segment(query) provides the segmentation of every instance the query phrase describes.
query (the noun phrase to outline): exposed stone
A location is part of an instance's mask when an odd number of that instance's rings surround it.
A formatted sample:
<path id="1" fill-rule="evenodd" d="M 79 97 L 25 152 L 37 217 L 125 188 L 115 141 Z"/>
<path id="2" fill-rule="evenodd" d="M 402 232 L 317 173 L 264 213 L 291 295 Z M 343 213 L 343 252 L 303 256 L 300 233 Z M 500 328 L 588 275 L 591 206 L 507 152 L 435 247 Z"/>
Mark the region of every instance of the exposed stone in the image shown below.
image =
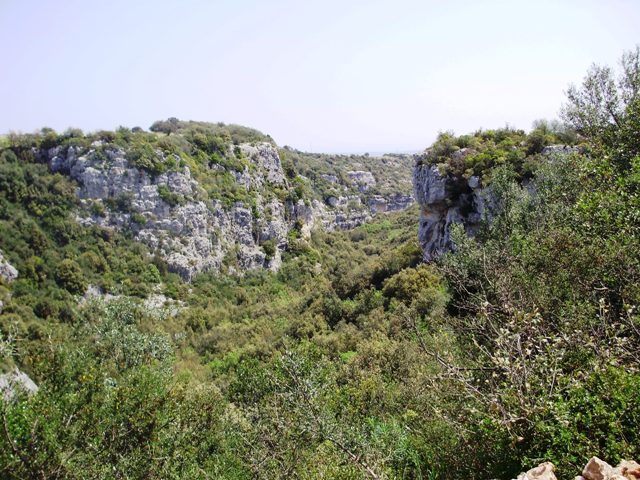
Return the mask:
<path id="1" fill-rule="evenodd" d="M 277 185 L 284 185 L 286 180 L 279 156 L 277 150 L 269 143 L 263 142 L 256 145 L 248 144 L 241 144 L 239 147 L 241 151 L 258 169 L 258 175 L 253 176 L 254 180 L 259 180 L 263 179 L 272 184 Z"/>
<path id="2" fill-rule="evenodd" d="M 0 252 L 0 279 L 8 283 L 14 281 L 18 276 L 18 270 L 6 260 L 1 250 Z"/>
<path id="3" fill-rule="evenodd" d="M 321 174 L 320 177 L 326 181 L 332 183 L 336 184 L 339 183 L 339 179 L 338 176 L 330 174 Z"/>
<path id="4" fill-rule="evenodd" d="M 634 461 L 622 460 L 619 464 L 614 470 L 618 474 L 629 480 L 640 480 L 640 464 Z"/>
<path id="5" fill-rule="evenodd" d="M 373 214 L 405 208 L 412 203 L 411 197 L 401 194 L 376 197 L 365 206 L 360 195 L 353 195 L 351 187 L 339 184 L 338 175 L 328 175 L 326 180 L 335 184 L 336 194 L 327 198 L 326 205 L 316 200 L 283 201 L 273 195 L 273 187 L 286 191 L 291 188 L 283 171 L 277 149 L 268 142 L 230 146 L 230 152 L 244 168 L 239 170 L 216 164 L 209 165 L 213 169 L 226 171 L 232 174 L 238 186 L 252 192 L 253 200 L 251 207 L 240 202 L 230 206 L 207 198 L 188 167 L 155 175 L 137 168 L 127 160 L 125 149 L 101 144 L 98 152 L 95 148 L 58 147 L 39 153 L 40 159 L 49 163 L 50 169 L 70 176 L 79 183 L 77 193 L 83 207 L 77 214 L 77 220 L 84 226 L 96 225 L 130 232 L 139 241 L 164 258 L 170 270 L 189 280 L 201 271 L 226 269 L 240 273 L 249 269 L 260 268 L 279 269 L 282 252 L 287 246 L 288 231 L 297 227 L 306 238 L 314 226 L 328 230 L 353 228 L 372 219 Z M 362 193 L 377 183 L 369 171 L 351 171 L 348 176 Z M 262 246 L 265 241 L 274 241 L 276 252 L 268 258 Z M 162 162 L 165 154 L 158 150 L 154 152 Z M 103 206 L 99 209 L 92 208 L 97 203 Z M 180 164 L 180 158 L 176 157 L 173 163 Z M 310 180 L 300 177 L 304 183 Z"/>
<path id="6" fill-rule="evenodd" d="M 328 196 L 325 201 L 330 207 L 334 208 L 338 206 L 339 199 L 337 197 L 330 195 L 332 196 Z"/>
<path id="7" fill-rule="evenodd" d="M 613 472 L 612 467 L 605 462 L 596 457 L 592 457 L 583 470 L 582 475 L 585 479 L 590 480 L 603 480 L 609 477 Z"/>
<path id="8" fill-rule="evenodd" d="M 421 205 L 429 205 L 438 203 L 443 201 L 449 197 L 451 193 L 448 188 L 447 177 L 440 175 L 437 165 L 417 165 L 414 171 L 414 186 L 416 201 Z"/>
<path id="9" fill-rule="evenodd" d="M 471 176 L 468 181 L 467 183 L 469 188 L 473 189 L 477 189 L 479 186 L 479 177 L 475 176 Z"/>
<path id="10" fill-rule="evenodd" d="M 396 193 L 386 197 L 378 195 L 373 196 L 369 199 L 368 204 L 372 214 L 376 214 L 403 210 L 410 207 L 414 202 L 413 196 L 408 195 L 404 195 L 400 193 Z"/>
<path id="11" fill-rule="evenodd" d="M 520 474 L 517 478 L 517 480 L 557 480 L 554 473 L 555 469 L 554 465 L 550 462 L 545 462 L 534 468 L 530 470 L 525 473 Z"/>
<path id="12" fill-rule="evenodd" d="M 37 393 L 38 387 L 28 375 L 17 368 L 16 367 L 13 371 L 0 375 L 0 392 L 5 401 L 11 401 L 20 391 L 24 391 L 30 395 Z"/>
<path id="13" fill-rule="evenodd" d="M 485 216 L 491 214 L 488 208 L 492 203 L 491 189 L 487 188 L 483 189 L 479 188 L 480 181 L 476 176 L 466 181 L 462 178 L 449 177 L 441 174 L 437 166 L 420 163 L 421 157 L 417 157 L 418 161 L 414 170 L 414 185 L 416 201 L 421 205 L 421 216 L 419 226 L 419 240 L 422 247 L 425 260 L 430 261 L 451 249 L 450 226 L 455 223 L 463 224 L 466 232 L 473 235 Z"/>
<path id="14" fill-rule="evenodd" d="M 168 298 L 162 294 L 156 293 L 150 295 L 144 300 L 143 305 L 146 311 L 150 314 L 156 316 L 161 316 L 172 317 L 177 315 L 184 306 L 184 303 L 180 301 L 176 301 Z"/>
<path id="15" fill-rule="evenodd" d="M 551 145 L 543 148 L 541 153 L 543 154 L 541 155 L 562 154 L 579 153 L 580 149 L 576 146 L 562 145 Z"/>
<path id="16" fill-rule="evenodd" d="M 99 286 L 93 285 L 88 285 L 88 286 L 79 304 L 84 304 L 93 300 L 100 300 L 106 302 L 108 302 L 122 298 L 122 295 L 114 295 L 109 293 L 105 293 Z"/>
<path id="17" fill-rule="evenodd" d="M 617 467 L 613 467 L 606 462 L 596 457 L 592 457 L 584 468 L 581 475 L 574 477 L 575 480 L 636 480 L 640 479 L 640 465 L 634 461 L 622 460 Z M 516 480 L 556 480 L 554 473 L 555 469 L 552 463 L 546 462 L 524 473 L 520 474 Z"/>
<path id="18" fill-rule="evenodd" d="M 376 185 L 376 181 L 372 173 L 368 171 L 348 171 L 347 175 L 354 186 L 356 186 L 360 192 L 366 192 L 371 188 Z"/>

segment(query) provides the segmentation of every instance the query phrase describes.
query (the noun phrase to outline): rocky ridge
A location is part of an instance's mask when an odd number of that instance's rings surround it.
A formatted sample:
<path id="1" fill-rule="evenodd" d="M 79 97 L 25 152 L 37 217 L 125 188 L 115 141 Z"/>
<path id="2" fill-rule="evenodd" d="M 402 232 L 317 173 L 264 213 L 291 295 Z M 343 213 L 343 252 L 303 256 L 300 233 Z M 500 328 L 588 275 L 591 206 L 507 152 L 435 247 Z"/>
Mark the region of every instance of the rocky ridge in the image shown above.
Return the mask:
<path id="1" fill-rule="evenodd" d="M 41 161 L 47 162 L 52 171 L 68 175 L 78 182 L 77 193 L 81 206 L 76 218 L 83 225 L 97 225 L 131 232 L 136 240 L 146 244 L 166 260 L 170 270 L 189 280 L 197 273 L 209 270 L 237 273 L 256 268 L 279 269 L 282 253 L 290 240 L 290 233 L 295 230 L 303 237 L 308 236 L 315 225 L 327 230 L 353 228 L 372 219 L 375 214 L 407 208 L 413 203 L 412 197 L 401 192 L 384 195 L 372 195 L 367 199 L 347 194 L 329 197 L 323 202 L 315 198 L 296 198 L 289 194 L 293 188 L 282 167 L 278 150 L 269 142 L 246 143 L 230 147 L 228 154 L 244 160 L 243 169 L 231 168 L 221 163 L 210 163 L 212 174 L 223 172 L 235 182 L 235 187 L 251 193 L 252 202 L 239 201 L 229 202 L 210 196 L 177 154 L 170 158 L 160 150 L 154 152 L 159 162 L 171 161 L 177 168 L 155 175 L 144 169 L 138 168 L 128 159 L 126 149 L 96 141 L 89 148 L 59 146 L 39 153 Z M 349 177 L 357 189 L 363 193 L 376 184 L 372 172 L 354 171 Z"/>

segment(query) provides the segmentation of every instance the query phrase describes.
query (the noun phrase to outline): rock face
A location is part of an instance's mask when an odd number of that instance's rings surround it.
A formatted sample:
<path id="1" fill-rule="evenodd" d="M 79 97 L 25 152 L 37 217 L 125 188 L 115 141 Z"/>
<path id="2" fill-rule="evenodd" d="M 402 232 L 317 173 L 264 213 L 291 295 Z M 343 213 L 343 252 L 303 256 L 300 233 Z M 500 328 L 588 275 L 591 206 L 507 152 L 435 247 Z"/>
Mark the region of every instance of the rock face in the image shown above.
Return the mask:
<path id="1" fill-rule="evenodd" d="M 390 197 L 385 197 L 378 195 L 373 196 L 369 199 L 368 204 L 370 209 L 373 214 L 396 211 L 407 209 L 414 203 L 413 197 L 409 195 L 404 195 L 400 193 L 396 193 L 389 196 Z"/>
<path id="2" fill-rule="evenodd" d="M 421 216 L 419 226 L 419 238 L 424 254 L 425 261 L 429 261 L 451 249 L 452 245 L 449 228 L 452 223 L 462 223 L 468 234 L 473 234 L 486 214 L 491 202 L 491 194 L 490 189 L 481 188 L 479 179 L 473 176 L 469 180 L 442 175 L 437 166 L 421 163 L 422 157 L 418 156 L 416 166 L 414 170 L 414 184 L 415 198 L 421 207 Z"/>
<path id="3" fill-rule="evenodd" d="M 582 471 L 582 475 L 575 477 L 575 480 L 640 480 L 640 465 L 634 461 L 622 460 L 617 467 L 613 467 L 606 462 L 596 457 L 592 457 Z M 516 480 L 556 480 L 554 464 L 546 462 L 524 473 L 520 474 Z"/>
<path id="4" fill-rule="evenodd" d="M 415 199 L 421 207 L 421 215 L 419 227 L 419 240 L 422 246 L 425 260 L 430 261 L 451 249 L 453 245 L 450 236 L 450 226 L 455 223 L 462 224 L 467 234 L 473 236 L 484 219 L 490 220 L 496 209 L 496 202 L 491 187 L 483 187 L 481 179 L 477 176 L 465 177 L 443 174 L 437 165 L 431 164 L 428 160 L 428 153 L 414 156 L 415 162 L 413 179 Z M 579 152 L 579 148 L 565 145 L 552 145 L 544 148 L 541 154 L 551 157 Z M 463 161 L 466 156 L 475 152 L 471 149 L 463 148 L 453 153 L 451 157 L 453 161 Z M 532 192 L 532 186 L 523 182 L 523 186 Z"/>
<path id="5" fill-rule="evenodd" d="M 368 202 L 357 195 L 337 196 L 323 203 L 315 199 L 290 200 L 293 189 L 286 177 L 276 148 L 267 142 L 253 144 L 241 144 L 230 148 L 229 155 L 242 160 L 232 168 L 221 163 L 210 163 L 211 175 L 223 175 L 224 181 L 234 183 L 233 188 L 246 191 L 252 202 L 231 201 L 204 189 L 180 157 L 168 158 L 159 150 L 154 153 L 161 163 L 178 165 L 170 171 L 156 175 L 135 167 L 127 158 L 127 152 L 119 147 L 94 144 L 92 148 L 58 147 L 40 153 L 42 160 L 48 162 L 51 170 L 68 175 L 78 182 L 77 194 L 83 205 L 77 216 L 79 222 L 85 225 L 93 224 L 132 232 L 136 240 L 146 244 L 165 259 L 170 270 L 189 280 L 197 273 L 209 270 L 237 273 L 256 268 L 278 269 L 290 229 L 297 228 L 306 237 L 315 224 L 327 230 L 352 228 L 370 220 L 374 214 L 406 208 L 412 203 L 412 198 L 401 194 L 394 196 L 373 196 Z M 363 192 L 376 185 L 375 179 L 370 171 L 352 171 L 348 176 L 359 191 Z M 339 182 L 338 176 L 331 176 L 330 181 Z"/>
<path id="6" fill-rule="evenodd" d="M 8 262 L 4 257 L 3 253 L 0 250 L 0 277 L 3 281 L 8 283 L 14 281 L 18 277 L 18 273 L 17 269 Z"/>

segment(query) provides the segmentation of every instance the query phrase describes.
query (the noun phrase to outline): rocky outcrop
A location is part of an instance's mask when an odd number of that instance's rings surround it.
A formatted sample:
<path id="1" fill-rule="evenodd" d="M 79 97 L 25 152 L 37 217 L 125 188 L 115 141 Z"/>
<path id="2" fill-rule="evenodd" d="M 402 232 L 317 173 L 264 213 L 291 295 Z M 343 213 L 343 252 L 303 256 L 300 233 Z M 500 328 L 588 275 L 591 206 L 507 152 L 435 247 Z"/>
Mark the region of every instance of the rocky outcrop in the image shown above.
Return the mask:
<path id="1" fill-rule="evenodd" d="M 414 202 L 413 196 L 405 195 L 401 193 L 396 193 L 386 197 L 379 195 L 375 195 L 368 199 L 368 204 L 370 211 L 374 214 L 390 212 L 403 210 L 409 208 Z"/>
<path id="2" fill-rule="evenodd" d="M 419 238 L 423 251 L 425 261 L 430 261 L 453 248 L 449 228 L 453 224 L 462 224 L 466 233 L 473 236 L 484 219 L 490 220 L 496 209 L 496 202 L 490 186 L 485 188 L 482 184 L 482 179 L 476 176 L 467 177 L 445 173 L 446 167 L 429 162 L 428 153 L 414 156 L 415 162 L 413 179 L 415 198 L 421 208 L 421 214 L 419 228 Z M 544 147 L 542 154 L 550 158 L 579 152 L 578 147 L 559 145 Z M 476 152 L 468 147 L 455 151 L 451 156 L 452 162 L 463 162 L 465 157 Z M 533 194 L 532 184 L 523 182 L 523 187 Z"/>
<path id="3" fill-rule="evenodd" d="M 421 163 L 419 157 L 414 172 L 414 184 L 415 198 L 421 207 L 421 214 L 419 226 L 419 238 L 423 251 L 425 260 L 429 261 L 451 249 L 450 226 L 454 223 L 463 224 L 467 233 L 473 234 L 486 214 L 491 203 L 491 194 L 490 189 L 481 188 L 479 179 L 475 176 L 467 179 L 443 175 L 436 165 Z"/>
<path id="4" fill-rule="evenodd" d="M 248 190 L 258 192 L 253 207 L 237 201 L 229 208 L 220 200 L 206 198 L 187 166 L 155 176 L 130 164 L 123 149 L 108 149 L 99 154 L 94 150 L 80 152 L 75 149 L 54 149 L 48 153 L 51 170 L 66 173 L 79 182 L 78 195 L 85 207 L 77 218 L 81 223 L 126 229 L 134 232 L 136 240 L 144 243 L 164 257 L 172 271 L 189 280 L 197 273 L 206 270 L 220 270 L 229 254 L 236 256 L 228 261 L 231 271 L 243 271 L 260 267 L 277 269 L 291 223 L 281 202 L 265 198 L 265 185 L 286 187 L 286 181 L 277 152 L 268 142 L 255 145 L 239 145 L 241 152 L 250 163 L 241 171 L 232 170 L 236 183 Z M 272 240 L 278 248 L 270 258 L 261 246 L 266 240 Z M 112 204 L 96 213 L 95 205 Z"/>
<path id="5" fill-rule="evenodd" d="M 2 252 L 0 250 L 0 279 L 5 282 L 9 283 L 17 279 L 18 275 L 18 270 L 6 260 Z"/>
<path id="6" fill-rule="evenodd" d="M 617 467 L 613 467 L 606 462 L 596 457 L 592 457 L 583 470 L 580 476 L 575 477 L 575 480 L 640 480 L 640 465 L 634 461 L 622 460 Z M 524 473 L 520 474 L 516 480 L 556 480 L 554 464 L 546 462 Z"/>
<path id="7" fill-rule="evenodd" d="M 28 375 L 17 368 L 16 367 L 13 371 L 0 375 L 0 393 L 5 401 L 10 401 L 21 392 L 25 392 L 30 395 L 37 393 L 38 387 Z"/>
<path id="8" fill-rule="evenodd" d="M 376 181 L 372 173 L 368 171 L 348 171 L 347 175 L 354 186 L 358 188 L 359 191 L 363 193 L 367 191 L 376 185 Z"/>
<path id="9" fill-rule="evenodd" d="M 136 240 L 146 244 L 165 259 L 170 270 L 189 280 L 197 273 L 209 270 L 237 273 L 256 268 L 279 269 L 282 251 L 287 247 L 289 230 L 299 228 L 302 235 L 307 237 L 315 224 L 327 230 L 352 228 L 372 219 L 373 214 L 407 208 L 412 202 L 412 197 L 400 194 L 393 196 L 373 196 L 368 201 L 346 191 L 323 202 L 313 199 L 288 200 L 293 189 L 286 177 L 276 148 L 270 143 L 241 144 L 229 147 L 228 157 L 237 160 L 232 167 L 222 163 L 211 163 L 211 176 L 222 175 L 225 182 L 235 183 L 232 189 L 246 191 L 250 201 L 231 201 L 220 192 L 204 190 L 189 168 L 177 155 L 169 156 L 159 150 L 155 152 L 157 163 L 175 165 L 169 171 L 155 175 L 133 165 L 128 159 L 126 149 L 97 142 L 90 148 L 58 147 L 40 153 L 41 159 L 49 164 L 51 170 L 69 175 L 79 183 L 77 193 L 82 206 L 76 217 L 81 224 L 101 226 L 131 232 Z M 374 176 L 369 171 L 352 171 L 347 175 L 361 193 L 376 185 Z M 329 175 L 328 181 L 340 182 L 338 176 Z M 309 180 L 300 176 L 302 183 Z"/>
<path id="10" fill-rule="evenodd" d="M 563 154 L 579 153 L 580 148 L 576 146 L 562 145 L 550 145 L 543 148 L 541 153 L 542 155 Z"/>

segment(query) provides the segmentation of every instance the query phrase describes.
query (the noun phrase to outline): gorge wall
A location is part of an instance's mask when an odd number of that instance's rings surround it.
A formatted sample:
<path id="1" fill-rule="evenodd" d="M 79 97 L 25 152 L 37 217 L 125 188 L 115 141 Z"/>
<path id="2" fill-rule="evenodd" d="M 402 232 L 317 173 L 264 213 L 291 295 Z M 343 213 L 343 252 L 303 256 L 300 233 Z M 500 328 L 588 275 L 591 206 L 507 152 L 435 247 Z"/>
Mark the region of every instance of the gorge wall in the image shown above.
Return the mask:
<path id="1" fill-rule="evenodd" d="M 463 225 L 467 233 L 472 234 L 480 224 L 492 200 L 490 188 L 481 188 L 478 176 L 472 176 L 468 179 L 442 174 L 437 165 L 423 163 L 424 156 L 417 156 L 413 179 L 416 200 L 421 208 L 421 213 L 418 231 L 418 238 L 424 253 L 424 260 L 429 261 L 448 251 L 453 247 L 450 235 L 450 226 L 455 223 L 459 223 Z"/>
<path id="2" fill-rule="evenodd" d="M 315 226 L 328 230 L 353 228 L 372 219 L 378 213 L 405 209 L 414 202 L 407 188 L 375 193 L 376 179 L 370 171 L 350 170 L 345 178 L 333 174 L 331 195 L 321 195 L 314 193 L 314 180 L 299 174 L 293 179 L 285 175 L 278 151 L 270 142 L 258 142 L 230 145 L 225 158 L 237 160 L 231 167 L 229 161 L 209 164 L 207 171 L 196 179 L 190 167 L 175 154 L 173 159 L 159 149 L 154 152 L 156 162 L 176 165 L 171 170 L 156 174 L 135 165 L 129 158 L 127 149 L 96 141 L 88 148 L 73 146 L 59 146 L 37 152 L 40 161 L 47 163 L 52 171 L 68 175 L 78 182 L 77 194 L 80 205 L 76 219 L 83 225 L 97 225 L 131 233 L 136 240 L 144 243 L 166 260 L 170 270 L 189 280 L 199 272 L 210 270 L 237 273 L 256 268 L 279 269 L 282 253 L 295 236 L 307 237 Z M 246 199 L 239 201 L 220 193 L 221 185 L 228 190 L 245 192 Z M 211 178 L 218 182 L 211 188 Z M 301 185 L 306 193 L 299 193 Z"/>
<path id="3" fill-rule="evenodd" d="M 433 162 L 428 149 L 426 152 L 415 156 L 413 179 L 415 200 L 420 206 L 421 211 L 418 232 L 418 237 L 422 248 L 425 261 L 430 261 L 445 253 L 453 248 L 450 230 L 451 224 L 461 224 L 467 234 L 473 236 L 483 221 L 491 218 L 497 208 L 495 196 L 490 185 L 484 187 L 482 177 L 478 175 L 465 176 L 465 175 L 448 173 L 446 164 Z M 561 145 L 551 145 L 543 148 L 539 153 L 538 161 L 552 159 L 572 154 L 579 152 L 577 147 Z M 449 162 L 464 162 L 465 158 L 478 153 L 466 147 L 452 152 Z M 531 183 L 523 182 L 522 186 L 530 191 L 534 188 Z"/>

